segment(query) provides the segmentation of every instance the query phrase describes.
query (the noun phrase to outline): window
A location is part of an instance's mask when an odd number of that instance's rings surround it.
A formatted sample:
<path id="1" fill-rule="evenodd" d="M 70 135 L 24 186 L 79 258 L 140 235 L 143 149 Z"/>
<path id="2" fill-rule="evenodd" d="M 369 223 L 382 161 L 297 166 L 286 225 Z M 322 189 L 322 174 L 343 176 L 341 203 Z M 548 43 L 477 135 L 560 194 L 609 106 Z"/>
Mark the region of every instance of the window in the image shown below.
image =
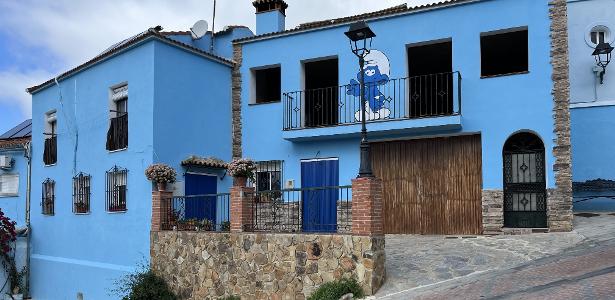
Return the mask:
<path id="1" fill-rule="evenodd" d="M 11 197 L 18 196 L 19 176 L 18 174 L 3 174 L 1 175 L 0 176 L 0 197 Z"/>
<path id="2" fill-rule="evenodd" d="M 260 161 L 262 162 L 257 162 L 257 166 L 254 185 L 258 191 L 281 190 L 282 172 L 282 161 Z"/>
<path id="3" fill-rule="evenodd" d="M 253 74 L 255 87 L 255 98 L 253 102 L 258 104 L 262 103 L 279 102 L 281 99 L 281 67 L 277 66 L 278 67 L 274 67 L 258 69 L 253 70 Z"/>
<path id="4" fill-rule="evenodd" d="M 113 168 L 106 172 L 106 210 L 109 212 L 123 212 L 127 209 L 126 205 L 127 195 L 127 170 L 119 167 L 115 165 Z"/>
<path id="5" fill-rule="evenodd" d="M 90 175 L 82 173 L 80 173 L 73 178 L 73 212 L 77 214 L 84 214 L 90 212 Z"/>
<path id="6" fill-rule="evenodd" d="M 589 34 L 589 39 L 591 43 L 594 47 L 601 43 L 609 43 L 610 41 L 610 32 L 608 28 L 608 27 L 601 25 L 597 25 L 592 28 Z"/>
<path id="7" fill-rule="evenodd" d="M 45 136 L 43 158 L 45 166 L 54 165 L 57 161 L 57 124 L 56 111 L 46 113 L 46 131 L 44 134 Z"/>
<path id="8" fill-rule="evenodd" d="M 111 100 L 110 121 L 109 129 L 107 135 L 106 149 L 110 151 L 125 149 L 128 145 L 128 86 L 126 85 L 111 89 Z"/>
<path id="9" fill-rule="evenodd" d="M 528 35 L 528 31 L 526 27 L 525 29 L 512 29 L 501 31 L 481 34 L 481 76 L 486 77 L 511 74 L 529 72 Z"/>
<path id="10" fill-rule="evenodd" d="M 409 76 L 405 88 L 408 94 L 408 105 L 407 110 L 410 117 L 415 118 L 430 116 L 449 115 L 453 113 L 453 97 L 454 91 L 452 67 L 452 40 L 439 41 L 416 44 L 407 48 L 408 66 L 408 72 Z"/>
<path id="11" fill-rule="evenodd" d="M 55 181 L 48 178 L 42 183 L 42 199 L 41 203 L 42 209 L 42 214 L 47 215 L 54 215 L 55 192 Z"/>
<path id="12" fill-rule="evenodd" d="M 304 93 L 305 109 L 305 121 L 307 127 L 313 127 L 335 125 L 338 123 L 339 96 L 338 59 L 334 58 L 303 62 L 305 95 Z"/>

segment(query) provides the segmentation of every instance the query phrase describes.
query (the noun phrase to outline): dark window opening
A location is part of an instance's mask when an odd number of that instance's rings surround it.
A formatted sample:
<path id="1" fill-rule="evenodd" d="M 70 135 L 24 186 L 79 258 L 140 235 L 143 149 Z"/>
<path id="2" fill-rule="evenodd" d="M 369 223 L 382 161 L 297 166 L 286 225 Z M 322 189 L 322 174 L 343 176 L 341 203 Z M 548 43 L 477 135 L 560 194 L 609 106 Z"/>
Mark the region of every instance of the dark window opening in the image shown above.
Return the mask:
<path id="1" fill-rule="evenodd" d="M 282 186 L 281 184 L 282 176 L 282 161 L 263 161 L 257 162 L 257 166 L 254 186 L 256 187 L 256 191 L 272 191 L 281 190 Z"/>
<path id="2" fill-rule="evenodd" d="M 55 195 L 55 181 L 48 178 L 42 183 L 42 199 L 41 203 L 42 209 L 42 214 L 47 215 L 54 215 Z"/>
<path id="3" fill-rule="evenodd" d="M 279 102 L 281 99 L 281 67 L 275 67 L 271 68 L 254 70 L 255 84 L 255 103 L 260 103 Z"/>
<path id="4" fill-rule="evenodd" d="M 486 34 L 481 36 L 481 76 L 485 77 L 510 74 L 526 72 L 529 70 L 528 55 L 528 30 L 518 31 L 494 34 Z"/>
<path id="5" fill-rule="evenodd" d="M 605 41 L 606 32 L 605 31 L 597 30 L 591 32 L 591 42 L 597 45 L 601 43 L 604 43 Z"/>
<path id="6" fill-rule="evenodd" d="M 57 141 L 56 126 L 57 124 L 55 120 L 53 121 L 49 121 L 49 132 L 45 133 L 44 149 L 43 156 L 44 164 L 48 166 L 57 163 Z"/>
<path id="7" fill-rule="evenodd" d="M 106 172 L 106 210 L 109 212 L 122 212 L 127 210 L 127 205 L 126 207 L 127 199 L 127 170 L 116 166 L 115 167 Z"/>
<path id="8" fill-rule="evenodd" d="M 305 93 L 304 97 L 305 105 L 305 117 L 306 127 L 313 127 L 334 125 L 338 123 L 339 95 L 338 58 L 322 60 L 304 63 L 304 79 Z"/>
<path id="9" fill-rule="evenodd" d="M 409 47 L 407 51 L 409 76 L 407 83 L 409 102 L 408 113 L 411 118 L 435 116 L 440 115 L 451 115 L 454 109 L 453 104 L 453 95 L 452 52 L 452 41 Z"/>
<path id="10" fill-rule="evenodd" d="M 89 213 L 90 209 L 90 175 L 80 173 L 73 178 L 73 212 L 78 214 Z"/>

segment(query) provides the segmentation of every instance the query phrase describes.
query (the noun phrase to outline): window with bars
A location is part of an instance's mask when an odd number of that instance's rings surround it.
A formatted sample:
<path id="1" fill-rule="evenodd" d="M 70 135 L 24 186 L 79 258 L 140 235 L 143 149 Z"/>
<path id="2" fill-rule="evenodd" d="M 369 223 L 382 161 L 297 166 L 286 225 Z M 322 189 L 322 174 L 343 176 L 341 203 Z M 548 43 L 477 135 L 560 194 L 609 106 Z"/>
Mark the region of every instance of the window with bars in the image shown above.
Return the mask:
<path id="1" fill-rule="evenodd" d="M 42 183 L 42 199 L 41 203 L 42 209 L 42 214 L 47 215 L 54 215 L 55 193 L 55 181 L 48 178 Z"/>
<path id="2" fill-rule="evenodd" d="M 109 129 L 107 135 L 106 149 L 110 151 L 125 149 L 128 145 L 128 85 L 124 85 L 111 90 L 111 100 L 110 121 Z"/>
<path id="3" fill-rule="evenodd" d="M 127 199 L 127 169 L 122 168 L 115 166 L 106 172 L 106 211 L 111 212 L 123 212 L 127 210 L 127 205 L 126 207 Z"/>
<path id="4" fill-rule="evenodd" d="M 90 185 L 90 180 L 91 176 L 84 173 L 80 173 L 73 178 L 73 212 L 77 214 L 84 214 L 90 212 L 90 192 L 91 194 Z"/>
<path id="5" fill-rule="evenodd" d="M 254 185 L 257 191 L 281 190 L 282 186 L 281 184 L 282 180 L 282 167 L 283 161 L 277 160 L 273 160 L 271 161 L 263 161 L 257 162 L 257 168 L 255 174 L 255 180 Z"/>

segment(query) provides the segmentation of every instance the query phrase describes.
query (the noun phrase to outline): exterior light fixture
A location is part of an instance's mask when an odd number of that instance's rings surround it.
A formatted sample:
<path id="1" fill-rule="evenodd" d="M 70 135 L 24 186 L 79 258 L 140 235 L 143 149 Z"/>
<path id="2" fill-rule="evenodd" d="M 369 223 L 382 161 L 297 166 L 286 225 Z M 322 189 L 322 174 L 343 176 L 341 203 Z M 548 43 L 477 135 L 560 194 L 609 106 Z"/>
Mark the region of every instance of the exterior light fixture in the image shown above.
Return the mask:
<path id="1" fill-rule="evenodd" d="M 603 84 L 604 76 L 606 72 L 606 68 L 610 62 L 611 58 L 611 54 L 614 49 L 609 43 L 603 42 L 598 44 L 592 54 L 595 57 L 597 65 L 602 68 L 602 70 L 599 75 L 600 77 L 600 83 Z"/>
<path id="2" fill-rule="evenodd" d="M 361 75 L 360 80 L 361 117 L 361 134 L 360 157 L 360 165 L 358 177 L 373 177 L 370 156 L 370 146 L 367 139 L 366 118 L 366 105 L 368 105 L 367 99 L 365 99 L 365 73 L 364 68 L 366 55 L 370 54 L 372 38 L 376 36 L 374 32 L 369 27 L 365 21 L 358 21 L 358 22 L 351 24 L 349 30 L 344 34 L 349 38 L 352 52 L 359 58 L 359 63 Z"/>

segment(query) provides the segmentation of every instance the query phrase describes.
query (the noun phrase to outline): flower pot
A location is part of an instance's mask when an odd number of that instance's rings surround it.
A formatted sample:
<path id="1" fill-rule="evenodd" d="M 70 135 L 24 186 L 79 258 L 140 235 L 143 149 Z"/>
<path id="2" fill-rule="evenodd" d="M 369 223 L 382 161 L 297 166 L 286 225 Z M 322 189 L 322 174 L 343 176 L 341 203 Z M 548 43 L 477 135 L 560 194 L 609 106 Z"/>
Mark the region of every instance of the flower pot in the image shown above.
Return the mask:
<path id="1" fill-rule="evenodd" d="M 242 187 L 246 187 L 247 185 L 247 177 L 234 177 L 234 186 Z"/>
<path id="2" fill-rule="evenodd" d="M 158 181 L 157 186 L 158 191 L 166 191 L 166 182 L 159 182 Z"/>

